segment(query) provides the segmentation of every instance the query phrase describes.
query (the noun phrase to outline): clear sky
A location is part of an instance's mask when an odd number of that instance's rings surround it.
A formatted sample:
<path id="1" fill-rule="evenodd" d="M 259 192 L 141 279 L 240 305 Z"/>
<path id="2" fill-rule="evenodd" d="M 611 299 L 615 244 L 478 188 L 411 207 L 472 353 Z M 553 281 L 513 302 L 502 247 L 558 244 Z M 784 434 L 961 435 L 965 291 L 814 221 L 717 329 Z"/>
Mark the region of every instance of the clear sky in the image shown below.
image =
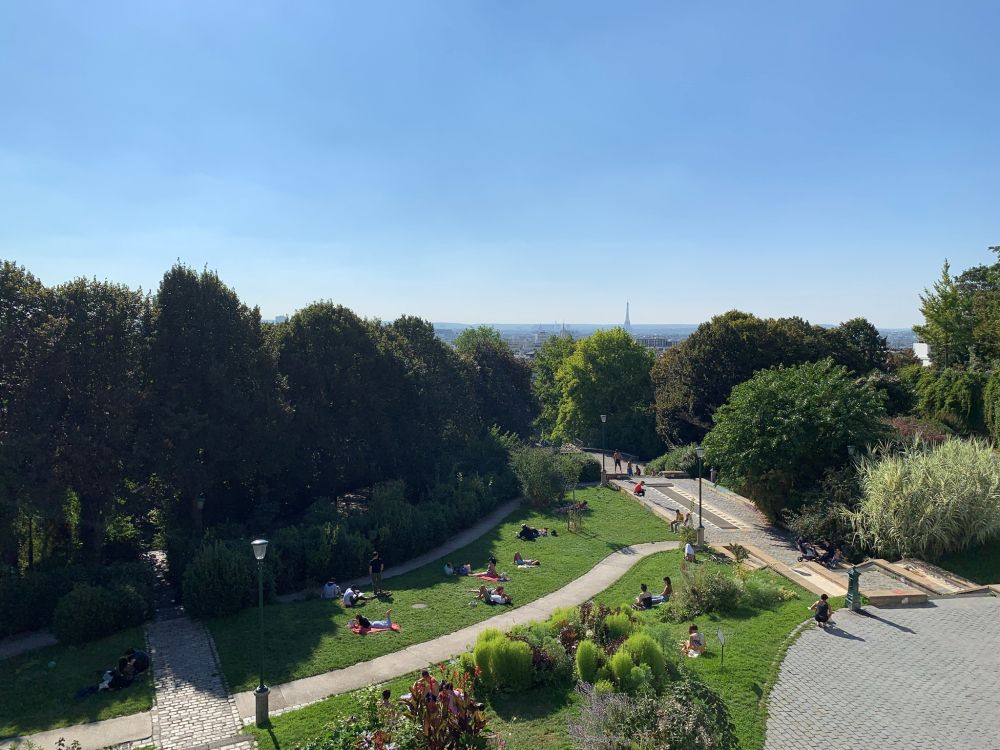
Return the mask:
<path id="1" fill-rule="evenodd" d="M 343 303 L 363 315 L 391 318 L 403 313 L 458 322 L 619 321 L 630 298 L 633 323 L 694 323 L 731 308 L 833 323 L 861 314 L 881 326 L 908 326 L 918 321 L 918 293 L 936 279 L 945 256 L 956 270 L 992 260 L 986 246 L 1000 244 L 1000 1 L 690 2 L 477 1 L 297 2 L 52 2 L 33 0 L 0 4 L 0 256 L 24 264 L 49 285 L 83 274 L 153 289 L 174 260 L 213 269 L 268 318 L 321 298 Z"/>

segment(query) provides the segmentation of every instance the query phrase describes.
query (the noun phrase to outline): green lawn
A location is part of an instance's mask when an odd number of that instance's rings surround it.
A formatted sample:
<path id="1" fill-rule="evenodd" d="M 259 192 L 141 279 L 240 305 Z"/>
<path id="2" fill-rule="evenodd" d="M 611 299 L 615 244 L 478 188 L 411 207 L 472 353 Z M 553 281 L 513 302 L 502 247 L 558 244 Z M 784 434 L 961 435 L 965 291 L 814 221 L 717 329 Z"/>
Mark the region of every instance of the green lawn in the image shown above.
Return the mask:
<path id="1" fill-rule="evenodd" d="M 758 571 L 754 576 L 767 578 L 797 593 L 797 598 L 779 604 L 770 610 L 741 609 L 722 615 L 715 614 L 699 618 L 695 622 L 706 636 L 707 650 L 701 658 L 684 660 L 701 678 L 721 695 L 728 707 L 742 747 L 746 750 L 763 748 L 766 723 L 766 698 L 776 678 L 789 634 L 811 614 L 807 608 L 817 597 L 800 587 L 768 571 Z M 651 556 L 641 561 L 617 583 L 595 599 L 610 606 L 632 601 L 639 591 L 639 583 L 646 582 L 652 590 L 662 586 L 662 576 L 670 576 L 675 587 L 680 579 L 681 550 Z M 689 622 L 673 625 L 678 641 L 686 638 Z M 723 667 L 717 632 L 721 628 L 726 639 L 725 659 Z M 638 614 L 645 620 L 657 621 L 656 609 Z M 697 565 L 716 565 L 706 561 Z"/>
<path id="2" fill-rule="evenodd" d="M 392 593 L 392 603 L 372 601 L 360 610 L 371 619 L 381 618 L 387 606 L 393 607 L 393 619 L 401 624 L 402 632 L 356 636 L 346 626 L 354 612 L 343 609 L 340 603 L 320 599 L 265 607 L 265 676 L 273 685 L 362 662 L 452 632 L 500 613 L 503 609 L 484 605 L 470 606 L 472 596 L 467 590 L 480 582 L 478 578 L 444 578 L 441 560 L 386 582 Z M 482 570 L 491 553 L 499 560 L 498 569 L 509 573 L 513 579 L 505 585 L 517 606 L 526 604 L 578 578 L 613 551 L 630 544 L 676 538 L 664 521 L 624 494 L 606 489 L 593 488 L 576 492 L 577 499 L 587 499 L 591 507 L 581 533 L 567 533 L 565 517 L 540 514 L 524 507 L 468 546 L 446 557 L 456 563 L 471 562 L 476 570 Z M 237 615 L 208 621 L 226 677 L 233 691 L 249 690 L 257 685 L 258 612 L 253 608 Z M 525 543 L 515 537 L 522 523 L 559 528 L 559 535 Z M 518 570 L 511 561 L 517 549 L 527 558 L 540 558 L 542 566 L 529 570 Z M 422 609 L 411 608 L 419 603 L 428 605 Z"/>
<path id="3" fill-rule="evenodd" d="M 942 568 L 976 583 L 984 585 L 1000 583 L 1000 539 L 993 542 L 945 557 L 937 563 Z"/>
<path id="4" fill-rule="evenodd" d="M 746 750 L 758 750 L 763 747 L 766 722 L 766 698 L 776 678 L 789 636 L 809 614 L 807 607 L 816 598 L 798 586 L 763 570 L 753 575 L 768 578 L 797 593 L 797 598 L 777 605 L 771 610 L 741 610 L 722 616 L 706 616 L 696 620 L 708 637 L 708 650 L 702 658 L 685 660 L 704 680 L 720 693 L 728 706 L 742 746 Z M 503 694 L 485 698 L 495 726 L 502 734 L 510 750 L 570 750 L 573 746 L 568 735 L 568 724 L 578 710 L 578 697 L 574 689 L 538 689 L 518 694 Z M 261 750 L 290 750 L 322 734 L 325 725 L 353 709 L 353 696 L 349 694 L 334 697 L 308 707 L 273 718 L 270 730 L 255 730 Z M 677 551 L 653 555 L 641 561 L 616 584 L 598 596 L 596 600 L 611 606 L 631 602 L 643 581 L 652 587 L 668 574 L 676 586 L 680 579 L 681 552 Z M 415 676 L 410 674 L 387 685 L 396 697 L 406 691 Z M 727 642 L 724 668 L 721 662 L 716 630 L 723 629 Z M 674 624 L 679 641 L 686 635 L 688 623 Z M 657 621 L 657 610 L 639 613 L 644 620 Z M 716 565 L 710 561 L 698 565 Z"/>
<path id="5" fill-rule="evenodd" d="M 119 656 L 129 647 L 142 647 L 144 643 L 143 631 L 137 627 L 78 647 L 55 645 L 0 661 L 0 733 L 0 737 L 14 736 L 137 713 L 152 708 L 153 690 L 149 672 L 142 675 L 128 688 L 112 692 L 108 691 L 78 699 L 74 696 L 80 688 L 99 683 L 98 671 L 116 665 Z"/>

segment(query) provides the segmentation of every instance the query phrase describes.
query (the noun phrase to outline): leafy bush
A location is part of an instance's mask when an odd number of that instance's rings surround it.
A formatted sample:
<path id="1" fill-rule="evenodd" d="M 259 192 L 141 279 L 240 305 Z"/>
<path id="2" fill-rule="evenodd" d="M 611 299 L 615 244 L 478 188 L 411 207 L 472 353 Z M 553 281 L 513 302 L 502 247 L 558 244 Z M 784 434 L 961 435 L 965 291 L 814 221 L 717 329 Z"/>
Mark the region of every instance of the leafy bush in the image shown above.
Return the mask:
<path id="1" fill-rule="evenodd" d="M 105 636 L 125 628 L 140 624 L 146 618 L 146 606 L 141 596 L 131 584 L 123 584 L 110 588 L 83 583 L 76 586 L 58 601 L 53 624 L 56 637 L 62 643 L 79 644 Z"/>
<path id="2" fill-rule="evenodd" d="M 698 567 L 691 573 L 691 565 L 682 569 L 682 584 L 676 588 L 669 602 L 661 607 L 662 616 L 666 621 L 677 622 L 686 621 L 710 612 L 724 612 L 731 611 L 739 606 L 743 593 L 743 582 L 730 572 L 711 567 Z"/>
<path id="3" fill-rule="evenodd" d="M 977 372 L 952 368 L 937 370 L 930 368 L 924 368 L 916 387 L 918 399 L 917 410 L 925 417 L 940 421 L 960 434 L 983 433 L 986 427 L 984 412 L 983 390 L 986 384 L 984 376 Z"/>
<path id="4" fill-rule="evenodd" d="M 604 626 L 607 639 L 612 641 L 627 637 L 632 632 L 632 623 L 628 614 L 624 612 L 611 613 L 604 618 Z"/>
<path id="5" fill-rule="evenodd" d="M 583 697 L 580 715 L 570 723 L 570 734 L 575 746 L 584 750 L 622 750 L 626 748 L 642 748 L 646 750 L 675 750 L 679 748 L 694 750 L 736 750 L 739 745 L 725 705 L 719 696 L 702 683 L 689 677 L 669 684 L 661 697 L 646 693 L 635 696 L 608 692 L 605 687 L 581 685 L 577 688 Z"/>
<path id="6" fill-rule="evenodd" d="M 857 510 L 850 515 L 852 526 L 862 544 L 886 556 L 911 556 L 934 560 L 946 554 L 977 546 L 1000 537 L 1000 456 L 983 440 L 962 440 L 952 438 L 935 447 L 922 448 L 915 446 L 903 452 L 866 459 L 859 469 L 864 496 Z"/>
<path id="7" fill-rule="evenodd" d="M 646 466 L 646 474 L 653 474 L 663 471 L 685 471 L 689 477 L 696 478 L 698 474 L 698 462 L 695 443 L 690 444 L 676 447 L 665 454 L 649 462 Z"/>
<path id="8" fill-rule="evenodd" d="M 524 496 L 533 507 L 542 507 L 553 503 L 562 497 L 564 489 L 564 477 L 560 465 L 560 456 L 549 449 L 542 448 L 520 447 L 511 452 L 510 466 L 520 485 Z"/>
<path id="9" fill-rule="evenodd" d="M 949 435 L 953 434 L 953 430 L 938 422 L 911 416 L 895 416 L 887 422 L 893 433 L 889 440 L 899 447 L 904 448 L 916 442 L 935 444 L 943 442 Z"/>
<path id="10" fill-rule="evenodd" d="M 619 649 L 609 660 L 608 665 L 617 687 L 622 690 L 627 690 L 629 685 L 629 681 L 634 663 L 632 655 L 624 649 Z"/>
<path id="11" fill-rule="evenodd" d="M 622 650 L 631 654 L 636 664 L 649 666 L 653 679 L 659 680 L 663 678 L 666 670 L 666 661 L 664 653 L 661 647 L 650 635 L 640 632 L 629 637 L 622 646 Z"/>
<path id="12" fill-rule="evenodd" d="M 581 464 L 581 468 L 578 481 L 581 483 L 594 483 L 600 481 L 601 469 L 600 462 L 588 455 L 584 454 L 579 454 L 577 459 Z"/>
<path id="13" fill-rule="evenodd" d="M 183 581 L 183 595 L 185 607 L 190 614 L 196 617 L 207 617 L 231 614 L 255 603 L 257 599 L 257 579 L 256 564 L 248 544 L 237 548 L 231 543 L 216 541 L 205 545 L 186 569 Z M 266 591 L 270 592 L 273 587 L 273 576 L 265 575 Z M 265 566 L 265 573 L 270 573 L 270 566 Z"/>
<path id="14" fill-rule="evenodd" d="M 493 690 L 524 690 L 532 684 L 533 655 L 531 645 L 521 640 L 512 640 L 502 634 L 498 638 L 491 633 L 485 640 L 482 636 L 491 631 L 482 631 L 474 648 L 473 655 L 480 674 L 480 679 L 487 688 Z"/>
<path id="15" fill-rule="evenodd" d="M 579 679 L 584 682 L 593 684 L 596 680 L 596 676 L 601 656 L 601 652 L 597 645 L 587 639 L 578 643 L 576 654 L 576 666 Z"/>
<path id="16" fill-rule="evenodd" d="M 165 538 L 167 562 L 167 576 L 172 586 L 177 590 L 182 590 L 184 574 L 189 563 L 196 557 L 201 545 L 201 540 L 188 533 L 178 531 L 167 533 Z"/>

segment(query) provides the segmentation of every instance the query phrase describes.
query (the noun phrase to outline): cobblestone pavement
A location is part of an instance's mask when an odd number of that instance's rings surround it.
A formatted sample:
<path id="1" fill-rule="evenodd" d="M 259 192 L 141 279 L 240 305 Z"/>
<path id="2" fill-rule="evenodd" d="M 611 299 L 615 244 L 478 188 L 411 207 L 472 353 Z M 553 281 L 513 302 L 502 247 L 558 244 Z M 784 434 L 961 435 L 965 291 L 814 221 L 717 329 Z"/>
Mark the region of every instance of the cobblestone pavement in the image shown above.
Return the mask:
<path id="1" fill-rule="evenodd" d="M 155 621 L 148 629 L 154 673 L 156 704 L 153 714 L 153 739 L 158 750 L 185 750 L 202 746 L 220 747 L 219 742 L 232 739 L 224 746 L 248 750 L 252 747 L 252 741 L 240 733 L 242 727 L 233 698 L 229 696 L 219 672 L 210 636 L 202 625 L 185 616 Z"/>
<path id="2" fill-rule="evenodd" d="M 994 750 L 1000 746 L 1000 631 L 996 626 L 1000 612 L 1000 601 L 996 597 L 939 599 L 924 607 L 890 608 L 865 608 L 869 616 L 845 611 L 835 613 L 836 627 L 825 632 L 810 624 L 786 655 L 770 699 L 765 750 L 798 750 L 820 746 L 836 747 L 840 750 L 902 750 L 932 748 L 936 750 Z"/>
<path id="3" fill-rule="evenodd" d="M 155 621 L 148 626 L 147 633 L 154 679 L 155 703 L 152 713 L 153 740 L 157 750 L 252 750 L 256 743 L 241 732 L 242 726 L 234 699 L 226 689 L 210 634 L 203 626 L 187 617 L 182 608 L 174 605 L 173 592 L 165 578 L 165 557 L 162 552 L 153 552 L 153 562 L 158 571 L 157 612 Z"/>

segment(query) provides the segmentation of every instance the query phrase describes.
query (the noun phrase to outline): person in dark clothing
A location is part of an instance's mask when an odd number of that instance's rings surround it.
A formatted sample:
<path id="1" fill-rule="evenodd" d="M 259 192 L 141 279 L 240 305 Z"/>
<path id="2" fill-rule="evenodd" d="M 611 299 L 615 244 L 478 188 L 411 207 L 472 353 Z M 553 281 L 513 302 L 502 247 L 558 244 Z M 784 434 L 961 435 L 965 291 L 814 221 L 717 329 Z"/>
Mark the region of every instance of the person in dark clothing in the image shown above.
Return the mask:
<path id="1" fill-rule="evenodd" d="M 640 585 L 640 592 L 635 602 L 638 609 L 648 609 L 652 608 L 652 596 L 648 590 L 648 586 L 645 582 Z"/>
<path id="2" fill-rule="evenodd" d="M 369 571 L 375 595 L 382 593 L 382 575 L 384 568 L 384 562 L 376 549 L 371 559 L 369 566 Z"/>
<path id="3" fill-rule="evenodd" d="M 150 658 L 144 651 L 132 648 L 129 648 L 125 653 L 125 655 L 131 665 L 132 670 L 134 675 L 138 675 L 147 670 L 150 665 Z"/>
<path id="4" fill-rule="evenodd" d="M 818 601 L 817 601 L 809 608 L 815 612 L 814 618 L 821 628 L 825 628 L 827 624 L 833 624 L 830 620 L 832 613 L 832 608 L 828 600 L 828 594 L 823 594 Z"/>

